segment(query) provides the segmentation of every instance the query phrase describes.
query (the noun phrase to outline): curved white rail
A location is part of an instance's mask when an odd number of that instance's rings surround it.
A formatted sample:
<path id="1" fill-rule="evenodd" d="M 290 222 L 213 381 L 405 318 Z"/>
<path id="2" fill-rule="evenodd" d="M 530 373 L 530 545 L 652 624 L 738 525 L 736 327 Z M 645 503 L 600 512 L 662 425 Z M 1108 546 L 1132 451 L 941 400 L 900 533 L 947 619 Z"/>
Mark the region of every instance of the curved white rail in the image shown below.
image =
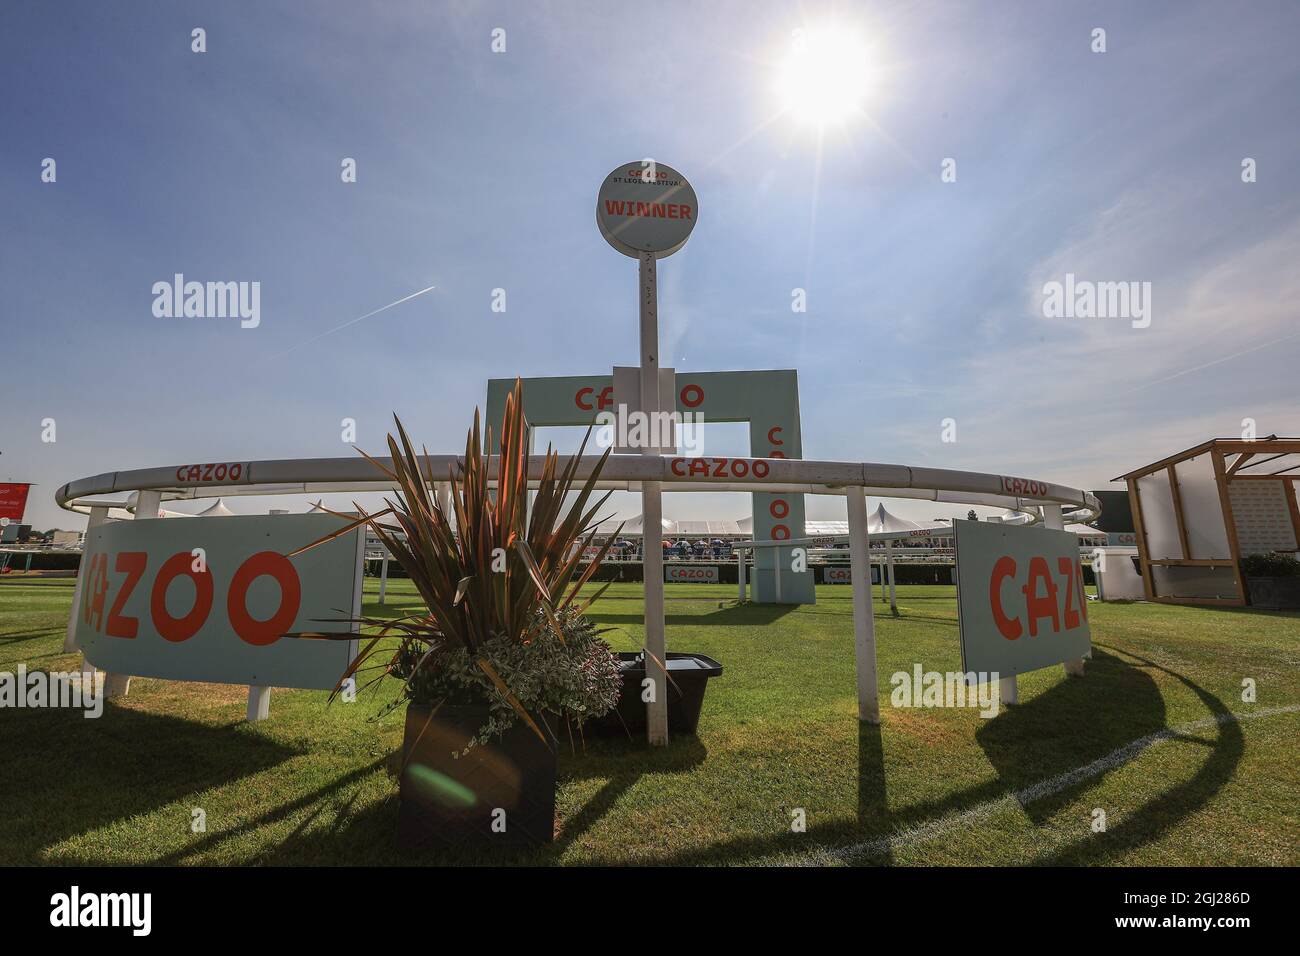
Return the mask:
<path id="1" fill-rule="evenodd" d="M 745 491 L 837 495 L 852 487 L 878 497 L 902 497 L 1024 510 L 1042 504 L 1064 504 L 1082 510 L 1077 520 L 1089 520 L 1101 512 L 1099 500 L 1087 492 L 1049 482 L 1003 475 L 888 464 L 786 459 L 613 455 L 607 460 L 599 488 L 634 491 L 646 480 L 672 485 L 671 491 Z M 92 506 L 122 506 L 121 502 L 88 501 L 84 499 L 123 492 L 158 491 L 164 500 L 205 498 L 222 496 L 385 491 L 394 486 L 367 461 L 358 457 L 298 459 L 192 464 L 106 473 L 70 482 L 56 491 L 56 502 L 66 510 L 83 511 Z M 464 464 L 460 456 L 428 456 L 422 459 L 430 481 L 444 481 Z M 536 455 L 529 459 L 529 475 L 539 475 L 545 458 Z M 578 477 L 587 477 L 597 459 L 591 455 L 579 466 Z"/>

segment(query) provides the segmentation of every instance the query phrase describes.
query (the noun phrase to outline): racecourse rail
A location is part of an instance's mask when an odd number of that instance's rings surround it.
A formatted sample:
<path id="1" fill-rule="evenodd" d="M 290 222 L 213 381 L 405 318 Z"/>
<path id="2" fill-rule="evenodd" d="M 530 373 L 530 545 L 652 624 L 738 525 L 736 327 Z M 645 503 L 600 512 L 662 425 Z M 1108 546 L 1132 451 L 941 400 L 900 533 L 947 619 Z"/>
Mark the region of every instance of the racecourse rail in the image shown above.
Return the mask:
<path id="1" fill-rule="evenodd" d="M 597 486 L 603 490 L 638 491 L 642 482 L 663 482 L 675 492 L 759 491 L 792 494 L 843 495 L 852 487 L 878 497 L 910 498 L 960 504 L 994 506 L 1035 514 L 1039 505 L 1060 505 L 1078 509 L 1073 520 L 1088 521 L 1100 514 L 1100 501 L 1091 493 L 1045 481 L 995 474 L 878 463 L 762 458 L 610 455 Z M 110 472 L 69 482 L 56 491 L 56 502 L 65 509 L 84 513 L 90 507 L 123 507 L 127 502 L 85 501 L 92 497 L 128 492 L 157 491 L 163 500 L 194 499 L 225 496 L 388 491 L 396 485 L 363 457 L 205 463 Z M 421 456 L 421 465 L 429 482 L 441 483 L 462 472 L 464 461 L 461 456 Z M 532 485 L 542 473 L 545 456 L 530 456 L 527 466 Z M 580 461 L 576 477 L 586 479 L 599 459 L 591 455 Z M 490 474 L 495 474 L 498 459 L 492 458 Z M 391 468 L 391 459 L 379 458 L 379 463 Z"/>
<path id="2" fill-rule="evenodd" d="M 1098 499 L 1087 492 L 1043 481 L 1011 476 L 886 464 L 786 459 L 620 455 L 607 458 L 598 485 L 600 489 L 634 491 L 666 484 L 673 491 L 750 491 L 844 496 L 847 504 L 859 721 L 875 724 L 880 721 L 866 498 L 868 494 L 1010 508 L 1039 517 L 1048 528 L 1061 529 L 1066 506 L 1074 509 L 1070 519 L 1087 521 L 1101 513 Z M 238 495 L 304 494 L 355 491 L 384 492 L 396 486 L 375 464 L 360 457 L 192 464 L 108 473 L 71 482 L 56 491 L 57 504 L 69 510 L 88 512 L 90 528 L 107 519 L 109 508 L 133 506 L 131 501 L 88 500 L 97 496 L 136 492 L 135 519 L 157 517 L 159 501 Z M 464 460 L 457 456 L 422 456 L 420 467 L 442 501 L 448 500 L 451 478 L 463 472 Z M 663 580 L 646 578 L 646 632 L 664 633 Z M 266 715 L 269 687 L 249 687 L 249 719 L 260 719 Z M 1016 676 L 1001 678 L 1000 693 L 1003 704 L 1017 701 Z M 530 485 L 544 472 L 545 456 L 528 458 Z M 579 461 L 575 477 L 586 480 L 598 462 L 590 456 Z M 653 728 L 647 720 L 650 743 L 667 743 L 666 727 Z M 1067 673 L 1082 673 L 1083 661 L 1066 662 Z M 381 465 L 391 468 L 391 459 L 378 459 Z M 493 458 L 490 477 L 500 462 Z M 779 579 L 779 562 L 773 567 Z"/>

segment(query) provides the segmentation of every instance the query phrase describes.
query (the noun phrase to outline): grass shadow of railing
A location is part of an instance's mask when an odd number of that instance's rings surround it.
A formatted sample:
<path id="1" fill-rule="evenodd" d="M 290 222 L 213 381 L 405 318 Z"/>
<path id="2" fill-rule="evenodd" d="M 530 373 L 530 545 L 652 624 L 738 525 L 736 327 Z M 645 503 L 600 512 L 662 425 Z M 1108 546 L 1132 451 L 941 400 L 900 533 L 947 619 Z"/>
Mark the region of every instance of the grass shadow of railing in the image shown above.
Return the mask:
<path id="1" fill-rule="evenodd" d="M 74 709 L 5 709 L 5 738 L 22 743 L 7 750 L 0 788 L 0 858 L 5 863 L 45 863 L 41 852 L 73 837 L 140 815 L 148 814 L 189 795 L 258 774 L 298 755 L 300 751 L 258 735 L 238 732 L 235 724 L 210 725 L 181 718 L 144 712 L 106 702 L 102 716 L 90 720 Z M 41 781 L 39 790 L 30 789 L 31 781 Z"/>
<path id="2" fill-rule="evenodd" d="M 1193 777 L 1169 787 L 1161 793 L 1101 832 L 1089 834 L 1035 862 L 1044 865 L 1082 865 L 1108 862 L 1111 854 L 1154 842 L 1207 804 L 1232 777 L 1245 751 L 1245 740 L 1240 724 L 1223 701 L 1184 675 L 1139 655 L 1111 647 L 1107 649 L 1139 662 L 1142 667 L 1161 672 L 1180 682 L 1198 697 L 1216 722 L 1217 736 L 1213 741 L 1171 733 L 1171 739 L 1191 740 L 1208 746 L 1209 754 Z"/>

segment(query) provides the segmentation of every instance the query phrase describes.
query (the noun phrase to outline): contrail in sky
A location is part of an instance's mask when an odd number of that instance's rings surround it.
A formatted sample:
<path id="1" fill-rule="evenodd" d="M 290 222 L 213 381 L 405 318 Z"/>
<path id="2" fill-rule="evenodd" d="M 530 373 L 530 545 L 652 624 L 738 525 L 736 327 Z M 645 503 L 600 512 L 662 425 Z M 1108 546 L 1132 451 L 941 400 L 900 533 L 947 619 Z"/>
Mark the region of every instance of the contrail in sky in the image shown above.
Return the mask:
<path id="1" fill-rule="evenodd" d="M 304 341 L 299 342 L 271 358 L 278 358 L 296 349 L 314 342 L 375 315 L 426 293 L 437 287 L 432 285 L 426 288 L 389 303 L 370 312 L 341 324 Z"/>
<path id="2" fill-rule="evenodd" d="M 1167 382 L 1185 375 L 1200 371 L 1285 342 L 1300 336 L 1300 332 L 1296 332 L 1268 342 L 1222 357 L 1201 365 L 1181 371 L 1141 385 L 1133 390 L 1136 391 Z"/>

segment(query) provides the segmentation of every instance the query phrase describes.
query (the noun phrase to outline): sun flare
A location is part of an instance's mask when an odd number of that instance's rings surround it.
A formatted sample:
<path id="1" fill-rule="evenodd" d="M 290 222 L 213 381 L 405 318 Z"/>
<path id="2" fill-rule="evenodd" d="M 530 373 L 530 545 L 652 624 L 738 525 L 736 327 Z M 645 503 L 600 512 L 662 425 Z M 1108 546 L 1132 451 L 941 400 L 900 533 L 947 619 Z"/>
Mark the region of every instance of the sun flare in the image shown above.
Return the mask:
<path id="1" fill-rule="evenodd" d="M 849 31 L 828 26 L 814 29 L 798 29 L 794 33 L 791 51 L 781 66 L 776 85 L 784 109 L 800 120 L 819 127 L 845 122 L 859 110 L 870 89 L 871 59 L 867 47 Z"/>

